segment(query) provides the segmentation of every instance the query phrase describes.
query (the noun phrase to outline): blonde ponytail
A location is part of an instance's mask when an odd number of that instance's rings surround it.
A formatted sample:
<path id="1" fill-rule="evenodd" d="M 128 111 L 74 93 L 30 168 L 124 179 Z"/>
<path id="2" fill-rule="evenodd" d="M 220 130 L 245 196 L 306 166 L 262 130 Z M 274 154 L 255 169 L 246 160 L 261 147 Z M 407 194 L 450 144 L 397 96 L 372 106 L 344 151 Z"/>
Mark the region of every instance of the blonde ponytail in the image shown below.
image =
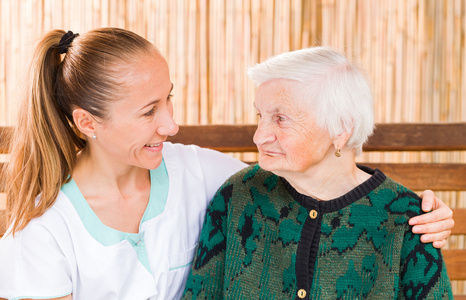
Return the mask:
<path id="1" fill-rule="evenodd" d="M 54 89 L 57 71 L 61 62 L 61 57 L 56 46 L 65 32 L 61 30 L 54 30 L 43 37 L 36 48 L 30 68 L 26 86 L 27 90 L 19 111 L 18 123 L 14 130 L 10 150 L 11 156 L 7 171 L 7 207 L 13 234 L 22 229 L 34 218 L 41 216 L 54 202 L 62 185 L 66 182 L 75 164 L 77 151 L 84 146 L 84 142 L 75 134 L 64 114 L 61 112 L 55 96 Z"/>

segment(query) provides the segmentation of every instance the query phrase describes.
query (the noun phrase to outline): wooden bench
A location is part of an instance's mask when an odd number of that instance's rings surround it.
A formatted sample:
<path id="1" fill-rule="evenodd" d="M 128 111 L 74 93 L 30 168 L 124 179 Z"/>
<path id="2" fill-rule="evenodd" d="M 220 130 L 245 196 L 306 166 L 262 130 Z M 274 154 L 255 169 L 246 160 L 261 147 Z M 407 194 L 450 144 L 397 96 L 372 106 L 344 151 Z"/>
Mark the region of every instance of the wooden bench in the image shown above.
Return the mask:
<path id="1" fill-rule="evenodd" d="M 466 192 L 466 163 L 450 162 L 446 163 L 424 162 L 415 163 L 411 162 L 398 162 L 394 163 L 374 162 L 370 153 L 395 153 L 400 156 L 399 152 L 408 153 L 424 153 L 460 151 L 466 150 L 466 123 L 453 123 L 425 124 L 414 123 L 410 124 L 378 124 L 376 131 L 363 150 L 369 153 L 364 155 L 360 162 L 373 168 L 379 168 L 392 178 L 415 191 L 431 189 L 437 192 L 447 191 L 460 192 Z M 236 156 L 248 162 L 252 162 L 257 158 L 256 154 L 257 150 L 252 140 L 256 125 L 186 125 L 180 127 L 179 133 L 169 141 L 187 144 L 193 144 L 225 152 L 239 153 L 252 152 L 252 154 Z M 462 281 L 466 281 L 466 249 L 443 249 L 443 253 L 450 279 Z M 466 236 L 466 208 L 454 208 L 454 214 L 455 226 L 451 236 Z M 4 126 L 0 131 L 0 153 L 7 153 L 8 137 L 12 129 Z M 3 198 L 0 202 L 0 221 L 5 215 Z M 454 298 L 466 300 L 466 290 Z M 5 227 L 0 225 L 0 235 L 4 233 Z M 249 161 L 242 157 L 253 157 Z M 4 189 L 0 184 L 1 192 Z"/>

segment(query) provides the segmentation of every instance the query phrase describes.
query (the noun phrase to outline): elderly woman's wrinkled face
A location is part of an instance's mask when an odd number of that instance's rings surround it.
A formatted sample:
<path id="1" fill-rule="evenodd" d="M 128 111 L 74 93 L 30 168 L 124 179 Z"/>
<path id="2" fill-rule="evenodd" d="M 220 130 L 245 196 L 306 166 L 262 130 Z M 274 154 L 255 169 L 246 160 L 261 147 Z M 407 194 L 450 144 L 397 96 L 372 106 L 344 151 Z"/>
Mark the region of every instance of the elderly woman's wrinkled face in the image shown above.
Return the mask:
<path id="1" fill-rule="evenodd" d="M 259 164 L 262 168 L 281 176 L 291 173 L 302 173 L 319 164 L 329 155 L 333 155 L 334 149 L 331 138 L 327 132 L 315 124 L 315 119 L 310 107 L 293 98 L 293 89 L 297 89 L 297 82 L 289 80 L 277 79 L 262 83 L 257 89 L 255 103 L 259 118 L 258 127 L 254 136 L 254 141 L 260 153 Z"/>

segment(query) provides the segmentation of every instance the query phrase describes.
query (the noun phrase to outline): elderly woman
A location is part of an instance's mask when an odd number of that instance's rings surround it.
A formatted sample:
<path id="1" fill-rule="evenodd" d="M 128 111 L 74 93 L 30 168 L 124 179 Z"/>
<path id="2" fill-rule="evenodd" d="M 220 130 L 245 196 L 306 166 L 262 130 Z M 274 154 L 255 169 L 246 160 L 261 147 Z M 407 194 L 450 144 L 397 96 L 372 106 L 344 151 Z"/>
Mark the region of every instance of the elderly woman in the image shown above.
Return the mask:
<path id="1" fill-rule="evenodd" d="M 318 47 L 282 54 L 252 68 L 249 72 L 250 77 L 258 85 L 255 105 L 260 119 L 254 138 L 260 153 L 259 164 L 246 168 L 230 178 L 217 193 L 208 209 L 198 248 L 185 291 L 185 299 L 377 299 L 413 298 L 452 299 L 451 288 L 440 250 L 421 242 L 418 235 L 412 233 L 408 219 L 421 213 L 420 200 L 416 194 L 390 179 L 380 171 L 357 165 L 354 160 L 374 128 L 373 101 L 369 85 L 361 72 L 342 55 L 330 48 Z"/>

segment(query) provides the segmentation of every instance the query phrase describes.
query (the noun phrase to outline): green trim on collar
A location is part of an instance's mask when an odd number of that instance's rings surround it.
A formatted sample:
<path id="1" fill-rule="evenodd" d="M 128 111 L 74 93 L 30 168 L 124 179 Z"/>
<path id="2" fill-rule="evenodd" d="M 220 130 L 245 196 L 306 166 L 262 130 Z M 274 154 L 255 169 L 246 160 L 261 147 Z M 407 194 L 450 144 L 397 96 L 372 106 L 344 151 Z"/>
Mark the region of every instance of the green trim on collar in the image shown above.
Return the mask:
<path id="1" fill-rule="evenodd" d="M 23 296 L 12 298 L 11 300 L 28 299 L 51 299 L 64 297 L 69 295 L 73 292 L 69 292 L 67 293 L 62 295 L 56 296 L 45 296 L 41 297 L 29 296 Z"/>

